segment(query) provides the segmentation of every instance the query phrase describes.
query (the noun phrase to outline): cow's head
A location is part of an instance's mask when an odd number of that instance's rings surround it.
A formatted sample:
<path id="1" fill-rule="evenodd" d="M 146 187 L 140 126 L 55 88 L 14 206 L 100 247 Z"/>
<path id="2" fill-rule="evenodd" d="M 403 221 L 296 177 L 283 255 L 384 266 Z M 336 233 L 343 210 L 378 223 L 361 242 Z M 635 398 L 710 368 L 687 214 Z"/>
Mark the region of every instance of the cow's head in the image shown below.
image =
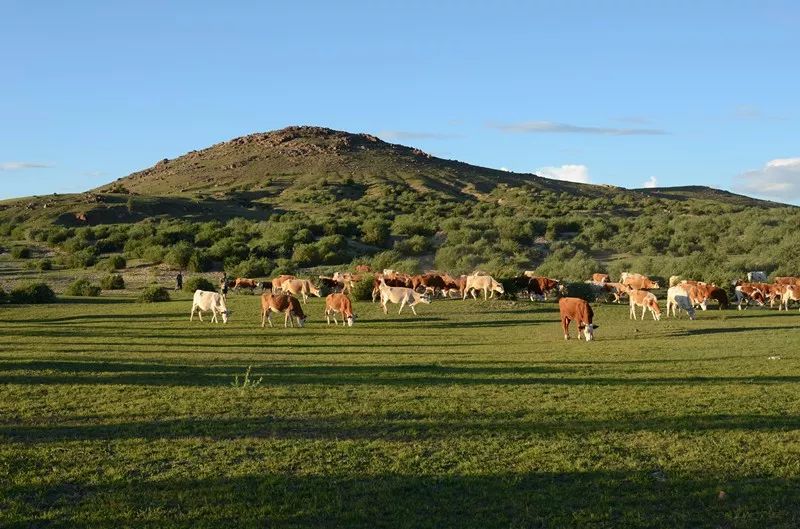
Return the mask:
<path id="1" fill-rule="evenodd" d="M 499 293 L 500 294 L 504 294 L 505 292 L 503 285 L 499 282 L 495 281 L 493 281 L 492 290 Z"/>
<path id="2" fill-rule="evenodd" d="M 356 317 L 355 313 L 353 313 L 346 317 L 347 326 L 350 327 L 352 327 L 354 323 Z"/>
<path id="3" fill-rule="evenodd" d="M 230 311 L 226 309 L 221 312 L 223 323 L 227 323 L 230 313 Z"/>
<path id="4" fill-rule="evenodd" d="M 582 331 L 586 340 L 589 341 L 593 340 L 594 336 L 594 330 L 599 326 L 591 323 L 579 330 L 579 339 L 581 330 Z"/>
<path id="5" fill-rule="evenodd" d="M 306 316 L 299 316 L 295 315 L 295 317 L 299 327 L 304 327 L 304 324 L 307 318 Z"/>

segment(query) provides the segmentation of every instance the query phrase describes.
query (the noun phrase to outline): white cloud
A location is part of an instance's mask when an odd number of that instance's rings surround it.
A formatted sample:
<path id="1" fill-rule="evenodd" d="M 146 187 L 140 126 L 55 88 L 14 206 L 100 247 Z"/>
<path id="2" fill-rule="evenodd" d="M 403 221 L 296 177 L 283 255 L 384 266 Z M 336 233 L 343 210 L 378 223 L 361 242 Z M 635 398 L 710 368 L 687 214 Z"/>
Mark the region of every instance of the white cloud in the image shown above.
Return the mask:
<path id="1" fill-rule="evenodd" d="M 589 134 L 619 136 L 642 135 L 663 135 L 668 133 L 664 130 L 648 128 L 623 128 L 584 126 L 561 123 L 546 121 L 528 121 L 517 123 L 499 123 L 489 124 L 489 127 L 512 133 L 568 133 Z"/>
<path id="2" fill-rule="evenodd" d="M 0 162 L 0 170 L 5 171 L 10 171 L 27 169 L 38 168 L 48 168 L 52 167 L 51 165 L 42 163 L 34 162 Z"/>
<path id="3" fill-rule="evenodd" d="M 534 173 L 543 177 L 579 183 L 590 183 L 589 171 L 587 166 L 579 164 L 567 164 L 559 166 L 550 166 L 537 169 Z"/>
<path id="4" fill-rule="evenodd" d="M 787 201 L 800 199 L 800 157 L 790 158 L 774 159 L 766 163 L 764 167 L 758 170 L 748 171 L 736 177 L 734 189 L 738 191 L 775 198 L 781 201 Z"/>
<path id="5" fill-rule="evenodd" d="M 642 187 L 647 188 L 654 188 L 658 187 L 658 182 L 656 177 L 652 175 L 649 179 L 642 184 Z"/>

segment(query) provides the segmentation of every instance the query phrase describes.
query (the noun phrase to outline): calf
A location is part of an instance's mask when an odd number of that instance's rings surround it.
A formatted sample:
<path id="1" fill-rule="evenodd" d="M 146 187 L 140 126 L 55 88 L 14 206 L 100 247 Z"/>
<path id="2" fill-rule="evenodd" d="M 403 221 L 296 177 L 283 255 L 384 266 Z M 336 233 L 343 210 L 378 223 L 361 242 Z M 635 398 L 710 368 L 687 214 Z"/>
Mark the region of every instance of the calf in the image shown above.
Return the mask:
<path id="1" fill-rule="evenodd" d="M 335 293 L 327 296 L 326 300 L 325 314 L 328 325 L 332 316 L 335 325 L 339 325 L 336 318 L 337 313 L 341 314 L 343 318 L 342 325 L 346 322 L 347 326 L 352 327 L 355 319 L 355 315 L 352 308 L 351 300 L 345 295 L 341 293 Z"/>
<path id="2" fill-rule="evenodd" d="M 190 322 L 196 310 L 202 323 L 202 311 L 208 311 L 212 312 L 212 322 L 218 323 L 217 315 L 221 314 L 224 323 L 228 322 L 229 311 L 227 309 L 223 295 L 216 292 L 203 291 L 198 289 L 194 292 L 192 308 L 190 315 Z"/>
<path id="3" fill-rule="evenodd" d="M 580 340 L 582 332 L 587 341 L 592 340 L 594 331 L 598 326 L 593 323 L 593 310 L 588 302 L 580 298 L 564 297 L 559 300 L 559 307 L 562 326 L 565 340 L 569 340 L 569 325 L 571 321 L 576 321 L 578 329 L 578 339 Z"/>
<path id="4" fill-rule="evenodd" d="M 306 317 L 302 309 L 300 302 L 294 297 L 290 295 L 265 293 L 261 297 L 261 303 L 262 329 L 268 320 L 270 327 L 274 327 L 270 316 L 272 312 L 281 313 L 285 313 L 285 328 L 289 325 L 294 326 L 292 315 L 296 318 L 299 327 L 303 328 Z"/>
<path id="5" fill-rule="evenodd" d="M 643 309 L 641 318 L 643 321 L 646 310 L 649 310 L 654 320 L 660 320 L 660 316 L 661 312 L 655 295 L 645 290 L 634 290 L 629 291 L 630 314 L 630 318 L 636 320 L 636 306 L 641 306 Z"/>

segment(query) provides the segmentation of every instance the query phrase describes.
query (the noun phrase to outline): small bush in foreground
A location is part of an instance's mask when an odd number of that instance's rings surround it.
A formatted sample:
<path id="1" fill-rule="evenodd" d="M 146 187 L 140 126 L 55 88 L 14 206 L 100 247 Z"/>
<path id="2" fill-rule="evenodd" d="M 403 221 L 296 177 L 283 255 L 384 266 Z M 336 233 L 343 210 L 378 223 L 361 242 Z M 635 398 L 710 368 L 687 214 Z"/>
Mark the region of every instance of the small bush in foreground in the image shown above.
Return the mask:
<path id="1" fill-rule="evenodd" d="M 101 288 L 105 290 L 120 290 L 125 289 L 125 283 L 123 277 L 119 274 L 111 274 L 101 279 L 100 284 Z"/>
<path id="2" fill-rule="evenodd" d="M 193 292 L 197 290 L 210 291 L 216 291 L 216 289 L 212 282 L 205 278 L 200 276 L 196 276 L 191 278 L 184 282 L 183 289 L 188 292 Z"/>
<path id="3" fill-rule="evenodd" d="M 99 286 L 91 284 L 87 279 L 78 279 L 69 285 L 65 291 L 65 294 L 71 296 L 78 296 L 95 297 L 100 295 L 101 289 Z"/>
<path id="4" fill-rule="evenodd" d="M 54 291 L 46 284 L 41 282 L 37 282 L 19 286 L 13 289 L 10 294 L 10 299 L 12 303 L 23 304 L 28 304 L 47 303 L 54 302 L 56 298 Z"/>
<path id="5" fill-rule="evenodd" d="M 170 300 L 169 292 L 164 287 L 156 285 L 150 285 L 143 290 L 138 296 L 137 301 L 141 303 L 164 302 Z"/>

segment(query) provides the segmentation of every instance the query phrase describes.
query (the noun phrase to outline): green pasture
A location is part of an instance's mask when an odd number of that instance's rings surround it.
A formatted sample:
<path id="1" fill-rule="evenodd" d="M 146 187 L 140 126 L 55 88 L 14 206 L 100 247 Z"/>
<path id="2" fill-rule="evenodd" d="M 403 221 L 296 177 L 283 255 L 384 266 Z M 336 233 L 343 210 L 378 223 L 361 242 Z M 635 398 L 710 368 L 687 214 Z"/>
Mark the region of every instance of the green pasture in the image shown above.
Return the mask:
<path id="1" fill-rule="evenodd" d="M 284 329 L 281 316 L 275 328 L 260 329 L 258 296 L 230 294 L 230 324 L 189 323 L 190 295 L 180 293 L 172 303 L 135 304 L 130 297 L 68 298 L 47 306 L 0 306 L 0 527 L 185 528 L 383 527 L 434 528 L 592 527 L 797 528 L 800 519 L 800 313 L 761 309 L 700 312 L 698 320 L 629 321 L 627 306 L 596 305 L 597 342 L 563 341 L 556 304 L 503 301 L 440 301 L 418 307 L 418 315 L 381 312 L 378 305 L 358 303 L 354 328 L 325 326 L 322 300 L 312 299 L 306 328 Z M 249 365 L 256 387 L 232 387 L 237 374 L 240 384 Z"/>

